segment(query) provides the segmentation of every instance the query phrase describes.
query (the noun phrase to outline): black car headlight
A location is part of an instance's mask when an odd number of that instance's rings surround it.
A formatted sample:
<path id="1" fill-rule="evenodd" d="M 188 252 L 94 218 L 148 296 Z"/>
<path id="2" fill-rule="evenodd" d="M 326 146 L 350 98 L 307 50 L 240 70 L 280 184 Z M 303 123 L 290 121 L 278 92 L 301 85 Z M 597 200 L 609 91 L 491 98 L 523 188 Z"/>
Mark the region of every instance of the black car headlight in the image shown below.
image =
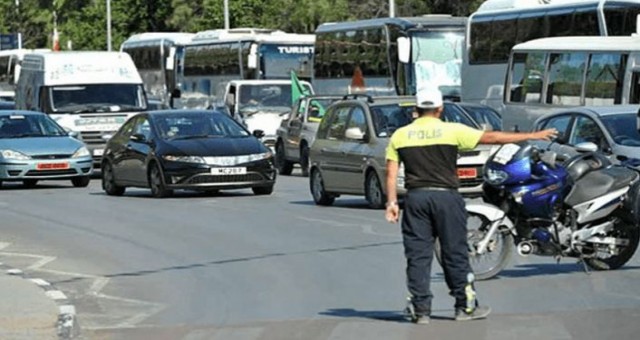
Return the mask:
<path id="1" fill-rule="evenodd" d="M 203 157 L 197 156 L 182 156 L 168 155 L 164 155 L 163 158 L 164 160 L 174 162 L 192 163 L 199 164 L 206 164 L 205 160 Z"/>
<path id="2" fill-rule="evenodd" d="M 486 167 L 485 168 L 485 172 L 484 177 L 487 182 L 492 185 L 499 185 L 503 183 L 507 180 L 509 176 L 508 175 L 505 171 L 500 170 L 496 170 Z"/>

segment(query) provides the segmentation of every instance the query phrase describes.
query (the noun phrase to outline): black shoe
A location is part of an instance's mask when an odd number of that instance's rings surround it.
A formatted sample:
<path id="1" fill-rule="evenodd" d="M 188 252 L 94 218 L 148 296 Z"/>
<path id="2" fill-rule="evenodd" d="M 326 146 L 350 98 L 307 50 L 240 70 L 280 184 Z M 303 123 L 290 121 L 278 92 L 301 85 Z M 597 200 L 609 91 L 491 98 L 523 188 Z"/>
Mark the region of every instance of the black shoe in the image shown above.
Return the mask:
<path id="1" fill-rule="evenodd" d="M 487 306 L 476 306 L 471 312 L 467 312 L 464 308 L 457 308 L 455 312 L 455 321 L 466 321 L 478 319 L 483 319 L 487 317 L 491 312 L 491 308 Z"/>
<path id="2" fill-rule="evenodd" d="M 405 317 L 410 321 L 417 324 L 429 324 L 430 320 L 430 317 L 428 313 L 420 312 L 422 311 L 417 311 L 414 305 L 410 302 L 409 302 L 404 312 L 405 312 Z"/>

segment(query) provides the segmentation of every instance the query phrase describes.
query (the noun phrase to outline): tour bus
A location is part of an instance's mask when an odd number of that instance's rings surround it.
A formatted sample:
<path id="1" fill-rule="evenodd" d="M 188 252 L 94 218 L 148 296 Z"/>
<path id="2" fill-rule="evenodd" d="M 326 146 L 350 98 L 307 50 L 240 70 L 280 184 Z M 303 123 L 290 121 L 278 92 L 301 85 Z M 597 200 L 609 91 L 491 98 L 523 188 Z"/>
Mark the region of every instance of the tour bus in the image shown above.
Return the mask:
<path id="1" fill-rule="evenodd" d="M 466 50 L 462 72 L 462 100 L 466 102 L 477 102 L 488 105 L 502 113 L 503 107 L 504 81 L 511 48 L 517 44 L 539 38 L 563 36 L 629 36 L 636 31 L 636 18 L 640 11 L 640 0 L 549 0 L 542 4 L 537 0 L 488 0 L 479 7 L 477 11 L 470 16 L 466 36 Z"/>
<path id="2" fill-rule="evenodd" d="M 445 96 L 454 99 L 460 99 L 460 71 L 463 53 L 466 18 L 447 15 L 426 15 L 421 17 L 399 18 L 384 18 L 322 24 L 315 30 L 316 38 L 314 57 L 314 75 L 312 83 L 318 94 L 332 94 L 365 93 L 372 95 L 414 95 L 417 89 L 434 85 L 438 86 Z"/>
<path id="3" fill-rule="evenodd" d="M 169 32 L 165 33 L 149 32 L 134 35 L 128 38 L 121 46 L 120 50 L 129 54 L 133 60 L 143 81 L 147 95 L 151 99 L 158 100 L 165 106 L 171 106 L 171 102 L 172 94 L 175 90 L 180 88 L 176 75 L 182 73 L 182 56 L 184 52 L 184 45 L 191 40 L 194 34 L 190 33 L 183 33 Z"/>
<path id="4" fill-rule="evenodd" d="M 189 43 L 185 45 L 184 54 L 184 66 L 181 79 L 181 98 L 176 106 L 192 108 L 207 108 L 219 102 L 228 82 L 232 80 L 290 79 L 292 69 L 301 80 L 310 80 L 315 36 L 311 34 L 292 34 L 277 30 L 250 28 L 236 28 L 227 30 L 222 29 L 205 31 L 197 33 Z"/>
<path id="5" fill-rule="evenodd" d="M 507 127 L 517 126 L 520 130 L 528 130 L 537 118 L 556 109 L 571 106 L 604 106 L 622 104 L 640 104 L 640 35 L 627 37 L 562 37 L 538 39 L 517 45 L 512 49 L 505 86 L 504 110 L 502 114 L 503 125 Z"/>
<path id="6" fill-rule="evenodd" d="M 117 52 L 44 52 L 27 54 L 23 58 L 20 78 L 17 84 L 15 103 L 17 109 L 39 111 L 47 113 L 69 132 L 77 132 L 81 138 L 88 146 L 94 158 L 94 167 L 99 167 L 106 141 L 117 131 L 127 118 L 146 109 L 147 101 L 142 81 L 133 62 L 128 54 Z"/>
<path id="7" fill-rule="evenodd" d="M 21 49 L 14 49 L 12 50 L 4 50 L 0 51 L 0 100 L 9 101 L 13 101 L 15 94 L 15 86 L 19 78 L 20 72 L 20 62 L 25 54 L 32 52 L 35 50 Z M 39 51 L 47 51 L 46 49 L 36 50 Z"/>

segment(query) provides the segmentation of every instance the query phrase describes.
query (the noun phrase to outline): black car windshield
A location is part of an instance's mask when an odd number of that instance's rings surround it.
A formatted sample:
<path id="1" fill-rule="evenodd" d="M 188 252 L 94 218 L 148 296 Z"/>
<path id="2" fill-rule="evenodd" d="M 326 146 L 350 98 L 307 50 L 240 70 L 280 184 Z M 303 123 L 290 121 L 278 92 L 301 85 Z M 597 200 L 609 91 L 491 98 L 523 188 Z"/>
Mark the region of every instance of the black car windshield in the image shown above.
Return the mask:
<path id="1" fill-rule="evenodd" d="M 64 129 L 49 117 L 45 115 L 22 115 L 18 113 L 10 115 L 0 115 L 0 138 L 13 138 L 36 137 L 47 137 L 68 136 Z"/>
<path id="2" fill-rule="evenodd" d="M 479 124 L 484 124 L 490 127 L 494 131 L 502 131 L 502 125 L 500 117 L 494 110 L 488 107 L 477 106 L 473 105 L 461 105 L 466 112 Z"/>
<path id="3" fill-rule="evenodd" d="M 142 86 L 137 84 L 91 84 L 89 85 L 55 86 L 50 88 L 51 103 L 53 111 L 57 113 L 107 112 L 130 111 L 138 111 L 146 109 L 146 101 Z"/>
<path id="4" fill-rule="evenodd" d="M 382 105 L 371 107 L 372 119 L 374 124 L 376 135 L 379 137 L 390 137 L 393 133 L 397 129 L 411 123 L 412 119 L 413 106 L 402 106 L 398 104 L 391 104 L 389 105 Z"/>
<path id="5" fill-rule="evenodd" d="M 223 114 L 219 114 L 208 112 L 190 112 L 185 112 L 156 115 L 153 120 L 161 137 L 166 140 L 185 139 L 210 138 L 241 137 L 245 137 L 250 135 L 244 128 L 231 118 Z"/>
<path id="6" fill-rule="evenodd" d="M 608 115 L 600 117 L 602 122 L 615 142 L 620 145 L 627 146 L 640 146 L 640 135 L 637 128 L 637 117 L 635 113 Z"/>

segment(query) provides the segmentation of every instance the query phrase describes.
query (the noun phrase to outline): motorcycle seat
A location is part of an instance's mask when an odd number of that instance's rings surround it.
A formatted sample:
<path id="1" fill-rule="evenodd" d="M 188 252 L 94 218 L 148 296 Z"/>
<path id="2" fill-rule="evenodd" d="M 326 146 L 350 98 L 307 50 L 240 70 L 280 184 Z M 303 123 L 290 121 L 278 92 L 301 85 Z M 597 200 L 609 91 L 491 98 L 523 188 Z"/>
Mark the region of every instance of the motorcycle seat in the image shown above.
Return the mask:
<path id="1" fill-rule="evenodd" d="M 625 167 L 615 166 L 589 172 L 576 181 L 565 200 L 566 203 L 571 206 L 590 201 L 607 193 L 621 189 L 628 186 L 638 179 L 638 173 Z"/>

